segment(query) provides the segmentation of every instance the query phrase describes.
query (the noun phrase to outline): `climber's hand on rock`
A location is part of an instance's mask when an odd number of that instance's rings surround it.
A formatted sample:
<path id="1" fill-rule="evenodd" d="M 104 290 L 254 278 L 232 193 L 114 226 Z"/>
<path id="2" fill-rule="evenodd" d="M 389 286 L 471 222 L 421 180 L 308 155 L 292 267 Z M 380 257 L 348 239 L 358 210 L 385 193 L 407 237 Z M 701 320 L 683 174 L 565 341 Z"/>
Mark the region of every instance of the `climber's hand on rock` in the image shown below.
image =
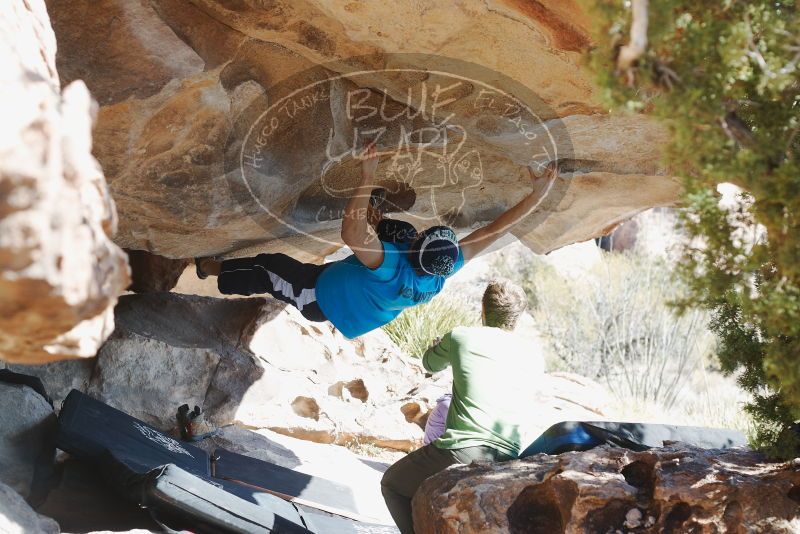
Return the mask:
<path id="1" fill-rule="evenodd" d="M 489 224 L 479 228 L 460 240 L 459 244 L 464 262 L 469 261 L 498 239 L 509 232 L 513 227 L 538 208 L 551 189 L 558 174 L 558 168 L 556 162 L 551 162 L 540 176 L 536 175 L 532 169 L 528 167 L 533 187 L 532 192 L 516 204 L 508 209 Z"/>
<path id="2" fill-rule="evenodd" d="M 549 163 L 541 174 L 537 175 L 531 167 L 528 167 L 528 171 L 530 176 L 533 187 L 531 194 L 531 196 L 541 199 L 548 194 L 559 173 L 558 163 L 554 161 Z"/>

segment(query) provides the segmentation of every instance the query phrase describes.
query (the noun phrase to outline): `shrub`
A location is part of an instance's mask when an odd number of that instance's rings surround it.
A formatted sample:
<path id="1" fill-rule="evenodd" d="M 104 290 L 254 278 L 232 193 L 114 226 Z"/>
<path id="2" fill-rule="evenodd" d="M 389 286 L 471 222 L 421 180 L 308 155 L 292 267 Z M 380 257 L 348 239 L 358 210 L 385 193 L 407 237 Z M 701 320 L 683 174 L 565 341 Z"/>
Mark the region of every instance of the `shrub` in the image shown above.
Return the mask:
<path id="1" fill-rule="evenodd" d="M 421 357 L 434 341 L 458 326 L 472 326 L 480 323 L 480 317 L 470 312 L 461 304 L 454 299 L 444 295 L 438 295 L 427 303 L 406 309 L 394 320 L 382 328 L 396 344 L 407 354 L 417 357 Z"/>
<path id="2" fill-rule="evenodd" d="M 799 446 L 794 423 L 800 419 L 800 185 L 800 14 L 795 0 L 770 0 L 705 2 L 670 0 L 649 3 L 649 42 L 644 54 L 628 69 L 616 73 L 618 46 L 627 42 L 631 24 L 630 6 L 648 7 L 643 1 L 596 0 L 596 48 L 591 57 L 609 106 L 648 113 L 665 121 L 673 136 L 664 156 L 672 172 L 684 178 L 686 211 L 683 225 L 692 239 L 686 247 L 681 270 L 690 290 L 684 304 L 704 307 L 712 313 L 711 329 L 719 338 L 717 353 L 724 371 L 737 374 L 740 384 L 754 396 L 748 409 L 756 421 L 756 444 L 776 456 L 795 457 Z M 744 189 L 746 209 L 721 207 L 716 187 L 720 182 L 730 182 Z M 742 239 L 742 229 L 763 228 L 763 239 Z"/>
<path id="3" fill-rule="evenodd" d="M 579 279 L 563 279 L 553 268 L 537 263 L 517 275 L 517 280 L 526 289 L 537 325 L 549 341 L 555 358 L 554 367 L 584 375 L 604 383 L 618 398 L 656 404 L 666 410 L 674 407 L 691 375 L 705 364 L 713 344 L 713 338 L 707 329 L 708 315 L 697 308 L 680 315 L 669 305 L 670 301 L 684 294 L 686 287 L 672 273 L 664 260 L 629 254 L 606 255 L 594 271 Z"/>

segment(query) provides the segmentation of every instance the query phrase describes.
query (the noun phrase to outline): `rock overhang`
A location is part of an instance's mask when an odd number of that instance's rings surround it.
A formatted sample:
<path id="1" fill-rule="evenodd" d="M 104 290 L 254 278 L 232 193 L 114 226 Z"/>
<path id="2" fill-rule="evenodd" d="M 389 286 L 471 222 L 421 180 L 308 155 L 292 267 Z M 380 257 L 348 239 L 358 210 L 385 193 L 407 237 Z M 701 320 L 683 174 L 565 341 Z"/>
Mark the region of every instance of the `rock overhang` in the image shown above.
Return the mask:
<path id="1" fill-rule="evenodd" d="M 645 208 L 674 204 L 681 187 L 659 164 L 660 150 L 668 138 L 665 129 L 642 115 L 620 116 L 603 114 L 582 55 L 589 45 L 587 16 L 572 2 L 529 5 L 515 2 L 435 2 L 427 7 L 404 1 L 387 5 L 350 2 L 241 2 L 233 6 L 210 0 L 198 0 L 182 9 L 172 0 L 162 0 L 134 7 L 112 0 L 93 4 L 94 23 L 82 20 L 88 2 L 49 3 L 60 48 L 58 66 L 66 78 L 82 76 L 102 105 L 95 133 L 95 153 L 105 169 L 120 216 L 119 244 L 177 259 L 213 254 L 232 255 L 255 244 L 276 252 L 298 247 L 317 259 L 341 246 L 336 229 L 343 204 L 359 173 L 353 154 L 367 136 L 382 131 L 384 157 L 377 178 L 387 185 L 409 188 L 416 194 L 413 206 L 398 206 L 396 215 L 422 225 L 445 222 L 464 232 L 489 220 L 529 191 L 526 167 L 551 158 L 559 161 L 564 172 L 550 199 L 513 231 L 539 254 L 589 238 Z M 258 155 L 269 168 L 254 185 L 245 181 L 244 147 L 259 140 L 251 134 L 263 111 L 284 99 L 288 104 L 277 111 L 287 117 Z M 104 19 L 113 20 L 120 32 L 111 36 L 79 30 Z M 122 71 L 138 72 L 124 91 L 119 82 Z M 509 112 L 511 99 L 531 109 L 529 114 Z M 87 62 L 109 48 L 117 52 L 112 58 Z M 439 142 L 422 139 L 439 127 Z M 285 100 L 306 88 L 304 98 Z"/>

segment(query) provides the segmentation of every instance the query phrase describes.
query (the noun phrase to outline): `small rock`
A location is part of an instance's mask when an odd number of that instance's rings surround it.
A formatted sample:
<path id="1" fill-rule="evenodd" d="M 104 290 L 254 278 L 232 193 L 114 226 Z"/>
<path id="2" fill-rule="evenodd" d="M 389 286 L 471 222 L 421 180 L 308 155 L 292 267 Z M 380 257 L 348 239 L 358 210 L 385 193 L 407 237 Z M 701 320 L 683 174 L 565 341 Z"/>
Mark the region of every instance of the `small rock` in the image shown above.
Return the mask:
<path id="1" fill-rule="evenodd" d="M 186 259 L 175 259 L 167 258 L 142 250 L 129 250 L 125 250 L 131 270 L 131 284 L 128 289 L 136 293 L 160 292 L 169 291 L 175 287 L 179 278 L 190 262 Z"/>
<path id="2" fill-rule="evenodd" d="M 636 508 L 632 508 L 632 509 L 628 511 L 626 515 L 626 519 L 624 525 L 626 528 L 633 529 L 639 527 L 641 524 L 642 514 L 640 510 Z"/>

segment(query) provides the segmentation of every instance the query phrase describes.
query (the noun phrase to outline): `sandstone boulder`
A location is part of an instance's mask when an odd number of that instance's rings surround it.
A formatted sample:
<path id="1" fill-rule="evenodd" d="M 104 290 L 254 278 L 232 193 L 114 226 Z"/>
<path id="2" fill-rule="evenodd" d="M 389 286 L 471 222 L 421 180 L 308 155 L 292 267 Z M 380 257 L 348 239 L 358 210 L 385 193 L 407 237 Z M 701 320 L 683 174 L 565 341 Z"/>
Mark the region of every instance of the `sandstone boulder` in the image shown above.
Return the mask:
<path id="1" fill-rule="evenodd" d="M 9 364 L 4 366 L 12 371 L 35 376 L 41 379 L 48 395 L 53 401 L 57 410 L 72 389 L 77 389 L 86 393 L 96 362 L 96 358 L 84 358 L 67 360 L 38 365 Z"/>
<path id="2" fill-rule="evenodd" d="M 266 369 L 265 376 L 247 392 L 236 413 L 236 420 L 250 427 L 265 428 L 299 438 L 326 443 L 346 444 L 356 442 L 411 451 L 420 442 L 423 434 L 419 421 L 408 420 L 401 409 L 408 403 L 419 402 L 426 415 L 434 401 L 450 383 L 442 384 L 432 391 L 421 391 L 419 387 L 426 382 L 420 364 L 402 353 L 380 329 L 352 341 L 346 339 L 328 323 L 309 323 L 293 308 L 271 300 L 243 337 L 244 345 L 264 362 Z"/>
<path id="3" fill-rule="evenodd" d="M 35 504 L 44 496 L 52 472 L 55 452 L 55 441 L 56 419 L 52 408 L 42 396 L 29 387 L 25 386 L 0 382 L 0 428 L 0 482 Z"/>
<path id="4" fill-rule="evenodd" d="M 92 100 L 82 81 L 66 82 L 61 90 L 55 61 L 56 43 L 43 0 L 9 0 L 0 11 L 0 62 L 4 66 L 0 94 L 0 116 L 4 117 L 0 132 L 0 295 L 0 359 L 15 362 L 34 363 L 66 358 L 92 356 L 113 328 L 113 304 L 128 282 L 125 253 L 110 240 L 116 229 L 116 213 L 100 167 L 91 154 Z"/>
<path id="5" fill-rule="evenodd" d="M 59 525 L 53 520 L 38 514 L 29 506 L 21 496 L 8 486 L 0 482 L 0 533 L 5 534 L 58 534 L 60 530 Z"/>
<path id="6" fill-rule="evenodd" d="M 339 248 L 340 212 L 359 174 L 353 151 L 369 136 L 376 136 L 383 156 L 377 180 L 390 190 L 390 208 L 421 227 L 442 222 L 464 231 L 492 218 L 529 191 L 527 167 L 558 159 L 564 174 L 541 209 L 513 231 L 539 254 L 602 234 L 623 220 L 650 206 L 672 205 L 681 188 L 658 164 L 667 131 L 644 116 L 607 115 L 599 104 L 591 73 L 583 67 L 583 54 L 590 46 L 588 18 L 575 1 L 529 3 L 505 0 L 363 3 L 334 0 L 243 2 L 155 0 L 147 3 L 122 0 L 48 1 L 48 7 L 59 44 L 57 66 L 65 83 L 82 78 L 100 103 L 95 152 L 106 173 L 120 213 L 118 244 L 176 259 L 217 254 L 236 256 L 254 245 L 314 260 Z"/>
<path id="7" fill-rule="evenodd" d="M 692 532 L 699 533 L 750 532 L 795 533 L 800 526 L 798 502 L 800 490 L 800 464 L 795 461 L 784 463 L 770 463 L 760 454 L 744 449 L 704 450 L 673 442 L 663 448 L 636 453 L 625 449 L 604 446 L 582 453 L 566 453 L 556 456 L 541 455 L 501 464 L 475 464 L 447 469 L 424 482 L 413 501 L 415 530 L 420 533 L 456 533 L 518 532 L 546 534 L 588 532 Z"/>
<path id="8" fill-rule="evenodd" d="M 88 388 L 87 393 L 159 428 L 168 429 L 174 427 L 177 408 L 185 403 L 202 407 L 211 423 L 221 425 L 231 422 L 235 410 L 248 388 L 262 376 L 264 370 L 253 354 L 239 347 L 240 332 L 256 314 L 264 303 L 264 299 L 212 299 L 163 293 L 122 296 L 115 312 L 117 325 L 113 334 L 100 349 Z"/>

